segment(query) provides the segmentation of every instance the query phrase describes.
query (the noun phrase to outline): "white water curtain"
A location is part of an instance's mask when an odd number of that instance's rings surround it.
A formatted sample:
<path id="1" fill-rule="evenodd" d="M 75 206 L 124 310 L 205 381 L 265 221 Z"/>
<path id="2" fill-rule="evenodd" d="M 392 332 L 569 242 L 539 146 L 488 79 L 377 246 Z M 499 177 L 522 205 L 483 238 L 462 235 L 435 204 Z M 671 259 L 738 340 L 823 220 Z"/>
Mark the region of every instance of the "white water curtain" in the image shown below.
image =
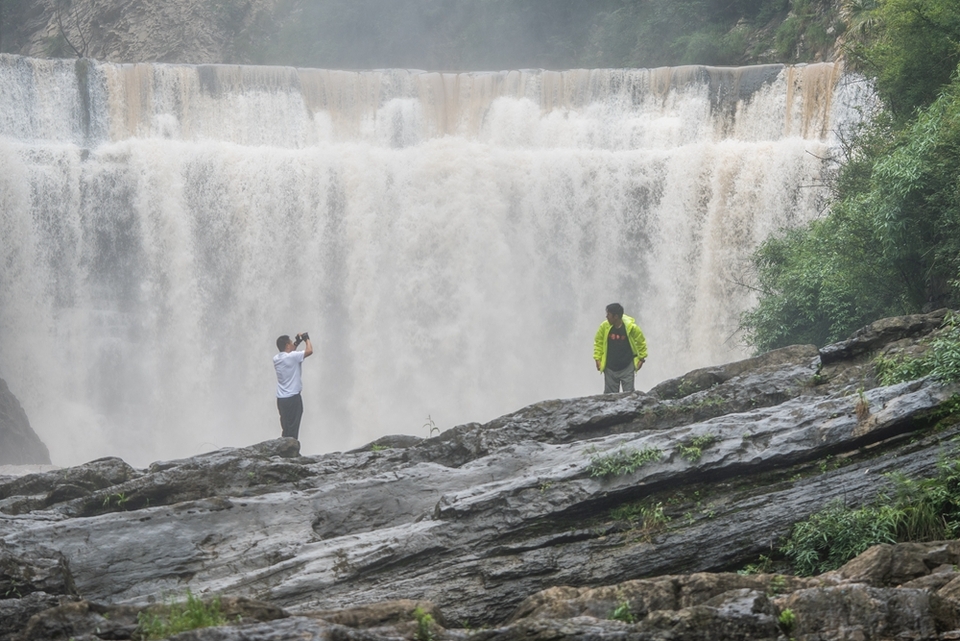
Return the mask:
<path id="1" fill-rule="evenodd" d="M 309 330 L 317 353 L 304 363 L 303 453 L 354 448 L 385 434 L 429 435 L 428 418 L 440 428 L 486 420 L 541 400 L 595 394 L 603 389 L 592 360 L 592 340 L 607 303 L 620 301 L 646 332 L 650 356 L 637 381 L 641 390 L 691 369 L 745 357 L 737 332 L 739 315 L 754 299 L 739 283 L 750 254 L 760 241 L 781 227 L 799 225 L 822 212 L 834 130 L 856 119 L 862 91 L 832 64 L 785 67 L 436 74 L 411 71 L 337 72 L 286 68 L 102 64 L 89 61 L 45 61 L 2 55 L 0 63 L 0 371 L 22 403 L 56 464 L 66 465 L 115 454 L 136 465 L 279 437 L 271 359 L 277 335 Z"/>

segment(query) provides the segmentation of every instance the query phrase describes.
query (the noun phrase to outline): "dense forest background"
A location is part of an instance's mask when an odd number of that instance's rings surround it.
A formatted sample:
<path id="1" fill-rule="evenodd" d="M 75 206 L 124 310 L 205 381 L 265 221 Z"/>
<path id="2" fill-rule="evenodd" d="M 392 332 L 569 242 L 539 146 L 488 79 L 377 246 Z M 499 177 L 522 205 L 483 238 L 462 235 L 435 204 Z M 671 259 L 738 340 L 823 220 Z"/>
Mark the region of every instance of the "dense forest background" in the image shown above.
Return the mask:
<path id="1" fill-rule="evenodd" d="M 846 29 L 847 38 L 842 50 L 847 66 L 873 78 L 884 108 L 854 139 L 847 141 L 838 162 L 830 212 L 804 229 L 787 231 L 763 244 L 754 258 L 759 304 L 742 318 L 748 341 L 759 351 L 796 343 L 824 344 L 845 338 L 854 330 L 878 318 L 960 306 L 960 48 L 960 4 L 955 0 L 859 0 Z"/>
<path id="2" fill-rule="evenodd" d="M 831 0 L 565 0 L 329 0 L 300 3 L 269 40 L 269 46 L 259 53 L 262 61 L 290 62 L 304 60 L 311 64 L 370 67 L 387 66 L 417 66 L 427 68 L 485 70 L 523 67 L 544 68 L 649 67 L 686 64 L 739 65 L 763 60 L 807 61 L 823 57 L 832 45 L 841 25 Z"/>
<path id="3" fill-rule="evenodd" d="M 842 59 L 847 69 L 872 78 L 884 108 L 854 137 L 843 141 L 841 157 L 836 158 L 832 201 L 827 213 L 805 228 L 785 231 L 763 244 L 755 256 L 752 280 L 743 284 L 756 290 L 759 303 L 741 319 L 745 340 L 758 351 L 795 343 L 827 344 L 878 318 L 960 305 L 960 4 L 957 0 L 391 0 L 168 0 L 160 4 L 134 0 L 0 0 L 0 52 L 56 57 L 88 55 L 114 61 L 221 62 L 273 64 L 347 69 L 398 67 L 450 70 L 494 70 L 520 68 L 643 67 L 689 64 L 729 65 Z M 130 48 L 124 39 L 142 44 Z"/>
<path id="4" fill-rule="evenodd" d="M 230 42 L 216 62 L 249 63 L 344 69 L 399 67 L 438 70 L 493 70 L 521 68 L 649 67 L 688 64 L 739 65 L 760 62 L 807 62 L 831 57 L 836 39 L 845 29 L 836 0 L 211 0 L 201 8 L 185 6 L 190 0 L 168 0 L 169 40 L 175 43 L 181 30 L 196 29 L 189 17 L 215 27 Z M 118 13 L 136 14 L 138 3 L 127 0 L 0 0 L 0 51 L 27 54 L 23 49 L 42 27 L 44 41 L 28 55 L 71 56 L 92 45 L 89 41 L 108 35 L 110 22 L 122 20 Z M 162 62 L 209 62 L 213 60 L 189 60 L 173 51 Z"/>

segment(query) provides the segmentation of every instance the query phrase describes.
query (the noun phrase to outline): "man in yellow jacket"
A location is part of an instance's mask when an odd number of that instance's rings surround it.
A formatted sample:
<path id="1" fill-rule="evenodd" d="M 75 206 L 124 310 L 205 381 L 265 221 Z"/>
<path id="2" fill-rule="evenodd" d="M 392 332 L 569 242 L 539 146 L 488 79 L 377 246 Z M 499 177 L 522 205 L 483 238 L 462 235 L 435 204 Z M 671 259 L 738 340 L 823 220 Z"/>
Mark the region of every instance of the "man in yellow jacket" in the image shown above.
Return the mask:
<path id="1" fill-rule="evenodd" d="M 633 318 L 624 315 L 624 309 L 620 303 L 612 303 L 606 307 L 606 320 L 602 322 L 595 336 L 594 355 L 597 370 L 604 373 L 605 384 L 604 393 L 616 393 L 620 391 L 629 392 L 634 391 L 635 372 L 641 368 L 647 357 L 646 341 L 641 330 Z"/>

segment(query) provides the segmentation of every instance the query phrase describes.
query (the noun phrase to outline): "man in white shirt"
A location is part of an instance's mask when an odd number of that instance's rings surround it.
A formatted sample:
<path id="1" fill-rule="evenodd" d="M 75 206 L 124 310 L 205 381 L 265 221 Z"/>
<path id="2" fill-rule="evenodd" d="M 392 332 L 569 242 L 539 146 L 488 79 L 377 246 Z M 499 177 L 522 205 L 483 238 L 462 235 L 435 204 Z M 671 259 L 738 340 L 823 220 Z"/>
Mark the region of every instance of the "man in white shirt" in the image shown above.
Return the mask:
<path id="1" fill-rule="evenodd" d="M 277 346 L 280 351 L 273 359 L 277 377 L 277 406 L 279 411 L 283 437 L 298 438 L 300 425 L 303 409 L 301 394 L 302 389 L 301 370 L 303 360 L 313 353 L 312 345 L 308 334 L 304 332 L 297 335 L 295 343 L 288 335 L 281 335 L 277 340 Z M 295 349 L 300 342 L 305 342 L 305 349 L 299 352 Z"/>

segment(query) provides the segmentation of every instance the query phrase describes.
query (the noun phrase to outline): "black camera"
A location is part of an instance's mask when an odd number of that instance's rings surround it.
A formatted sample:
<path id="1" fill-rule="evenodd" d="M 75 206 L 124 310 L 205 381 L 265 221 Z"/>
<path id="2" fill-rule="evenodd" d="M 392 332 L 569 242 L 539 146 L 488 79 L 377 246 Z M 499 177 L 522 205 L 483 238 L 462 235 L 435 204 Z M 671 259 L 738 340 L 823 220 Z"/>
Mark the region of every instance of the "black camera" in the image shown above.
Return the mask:
<path id="1" fill-rule="evenodd" d="M 302 341 L 309 340 L 309 336 L 308 332 L 304 332 L 304 333 L 296 335 L 294 342 L 294 346 L 297 347 Z"/>

